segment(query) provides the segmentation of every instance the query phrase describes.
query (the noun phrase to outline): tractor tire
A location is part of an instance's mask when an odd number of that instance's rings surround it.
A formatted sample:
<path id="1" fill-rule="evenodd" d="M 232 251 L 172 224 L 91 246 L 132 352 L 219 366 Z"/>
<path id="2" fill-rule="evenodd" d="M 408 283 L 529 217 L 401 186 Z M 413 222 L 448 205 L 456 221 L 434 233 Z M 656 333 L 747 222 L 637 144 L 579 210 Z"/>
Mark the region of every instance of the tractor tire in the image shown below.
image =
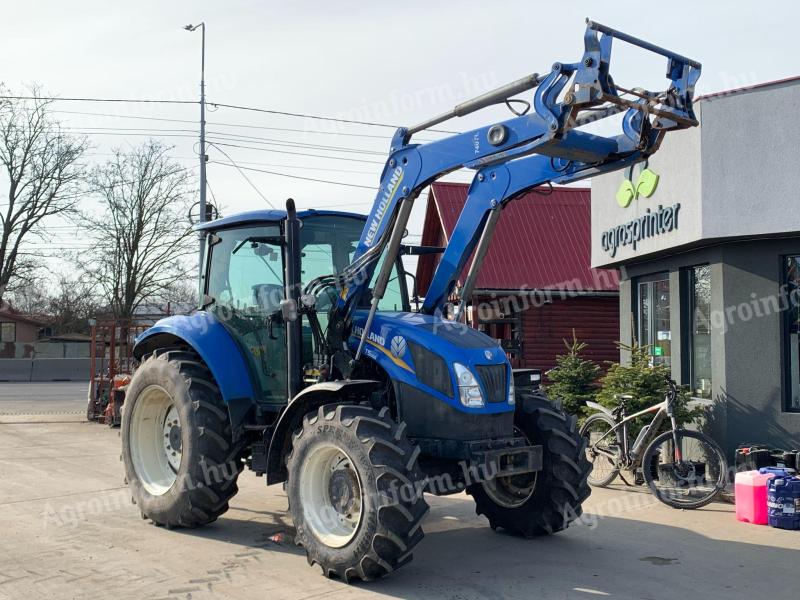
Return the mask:
<path id="1" fill-rule="evenodd" d="M 211 523 L 228 510 L 228 502 L 238 491 L 236 480 L 243 467 L 239 450 L 232 442 L 227 408 L 209 370 L 195 352 L 184 348 L 165 348 L 154 352 L 143 361 L 130 382 L 123 407 L 121 435 L 122 439 L 122 455 L 133 501 L 139 506 L 142 516 L 157 525 L 169 527 L 195 527 Z"/>
<path id="2" fill-rule="evenodd" d="M 310 565 L 319 564 L 327 577 L 335 576 L 347 582 L 359 579 L 367 581 L 384 576 L 410 561 L 413 549 L 423 537 L 421 522 L 429 510 L 423 495 L 424 484 L 417 462 L 419 451 L 405 436 L 405 425 L 394 423 L 386 407 L 379 412 L 369 407 L 352 405 L 327 405 L 306 415 L 300 428 L 293 436 L 292 449 L 287 459 L 288 480 L 286 488 L 291 513 L 297 533 L 296 543 L 304 547 Z"/>
<path id="3" fill-rule="evenodd" d="M 585 441 L 578 433 L 575 417 L 569 416 L 540 392 L 517 394 L 516 402 L 515 427 L 517 435 L 523 435 L 533 444 L 543 445 L 543 469 L 534 475 L 521 475 L 504 478 L 498 478 L 468 486 L 467 491 L 475 500 L 477 514 L 486 516 L 493 530 L 501 529 L 527 537 L 552 534 L 565 529 L 582 514 L 582 503 L 591 493 L 587 480 L 592 468 L 585 455 Z"/>

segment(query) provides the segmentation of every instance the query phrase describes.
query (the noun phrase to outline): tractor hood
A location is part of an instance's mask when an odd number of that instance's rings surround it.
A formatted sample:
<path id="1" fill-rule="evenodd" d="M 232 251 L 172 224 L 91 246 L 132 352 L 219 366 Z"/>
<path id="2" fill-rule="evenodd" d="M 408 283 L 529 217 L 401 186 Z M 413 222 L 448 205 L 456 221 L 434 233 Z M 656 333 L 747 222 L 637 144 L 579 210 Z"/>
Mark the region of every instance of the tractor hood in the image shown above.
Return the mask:
<path id="1" fill-rule="evenodd" d="M 362 353 L 384 368 L 394 380 L 410 385 L 449 404 L 461 412 L 491 413 L 513 411 L 513 405 L 508 403 L 508 393 L 511 380 L 511 368 L 505 353 L 496 340 L 466 325 L 423 314 L 403 312 L 377 312 Z M 458 397 L 454 363 L 459 363 L 469 369 L 480 383 L 486 403 L 482 408 L 469 408 L 462 405 Z M 440 358 L 448 373 L 439 377 L 449 377 L 449 393 L 441 392 L 447 385 L 430 385 L 429 375 L 431 364 Z M 368 310 L 359 310 L 354 314 L 353 327 L 348 343 L 352 351 L 357 350 Z M 488 376 L 490 372 L 497 373 L 499 368 L 502 382 Z M 495 388 L 502 384 L 502 401 L 497 401 L 500 391 Z M 486 368 L 494 366 L 493 370 Z"/>

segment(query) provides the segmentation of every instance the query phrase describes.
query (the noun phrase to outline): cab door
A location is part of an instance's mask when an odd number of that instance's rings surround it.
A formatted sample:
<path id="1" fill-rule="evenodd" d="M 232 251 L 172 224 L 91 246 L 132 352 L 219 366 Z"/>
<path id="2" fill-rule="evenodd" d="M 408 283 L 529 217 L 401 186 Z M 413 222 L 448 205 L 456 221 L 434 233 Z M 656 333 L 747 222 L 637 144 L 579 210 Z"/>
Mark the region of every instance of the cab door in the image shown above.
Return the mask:
<path id="1" fill-rule="evenodd" d="M 274 404 L 285 404 L 288 396 L 287 375 L 286 330 L 281 317 L 280 302 L 284 296 L 284 266 L 280 229 L 276 223 L 216 231 L 210 240 L 210 257 L 208 263 L 206 292 L 211 303 L 209 309 L 228 330 L 242 349 L 260 392 L 260 402 Z"/>

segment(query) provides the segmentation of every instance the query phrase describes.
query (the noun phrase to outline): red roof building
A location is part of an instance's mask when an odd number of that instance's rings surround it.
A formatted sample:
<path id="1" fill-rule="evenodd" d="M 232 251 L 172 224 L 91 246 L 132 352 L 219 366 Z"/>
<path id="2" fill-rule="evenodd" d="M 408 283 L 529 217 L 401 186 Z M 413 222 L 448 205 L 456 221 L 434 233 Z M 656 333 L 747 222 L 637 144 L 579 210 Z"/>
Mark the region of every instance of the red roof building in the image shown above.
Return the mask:
<path id="1" fill-rule="evenodd" d="M 619 359 L 616 343 L 619 333 L 618 275 L 615 270 L 592 269 L 590 265 L 591 197 L 589 188 L 554 187 L 551 192 L 529 193 L 509 203 L 503 211 L 493 237 L 490 249 L 479 273 L 468 318 L 473 325 L 500 340 L 508 352 L 514 366 L 547 370 L 554 366 L 556 356 L 565 352 L 564 339 L 571 339 L 573 330 L 578 339 L 588 343 L 586 356 L 600 362 Z M 421 242 L 422 246 L 446 246 L 466 199 L 468 185 L 453 183 L 433 183 L 430 191 Z M 417 288 L 420 295 L 425 296 L 439 259 L 439 255 L 425 255 L 420 257 L 417 269 Z"/>

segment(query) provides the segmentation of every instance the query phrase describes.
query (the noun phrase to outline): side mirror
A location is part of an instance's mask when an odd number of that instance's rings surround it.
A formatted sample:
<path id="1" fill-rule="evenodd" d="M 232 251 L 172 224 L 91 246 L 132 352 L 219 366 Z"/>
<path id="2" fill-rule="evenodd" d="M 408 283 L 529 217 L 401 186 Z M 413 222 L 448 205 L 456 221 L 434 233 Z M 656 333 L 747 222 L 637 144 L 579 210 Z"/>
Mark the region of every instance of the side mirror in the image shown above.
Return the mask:
<path id="1" fill-rule="evenodd" d="M 295 322 L 298 318 L 298 307 L 296 301 L 292 299 L 284 299 L 280 301 L 280 308 L 282 317 L 284 322 Z"/>

